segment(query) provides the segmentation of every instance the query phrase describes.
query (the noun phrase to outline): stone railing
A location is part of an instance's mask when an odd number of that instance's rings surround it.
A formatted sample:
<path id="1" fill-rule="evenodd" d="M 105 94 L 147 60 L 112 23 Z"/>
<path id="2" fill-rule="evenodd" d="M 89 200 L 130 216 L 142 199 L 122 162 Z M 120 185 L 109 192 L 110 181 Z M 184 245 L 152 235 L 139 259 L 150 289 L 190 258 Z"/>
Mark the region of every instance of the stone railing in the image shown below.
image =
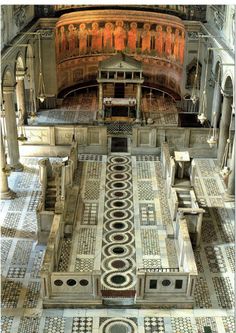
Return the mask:
<path id="1" fill-rule="evenodd" d="M 148 268 L 142 269 L 138 269 L 137 278 L 137 283 L 136 296 L 137 304 L 145 304 L 158 306 L 173 306 L 173 304 L 178 307 L 186 307 L 190 308 L 193 307 L 194 301 L 194 294 L 195 280 L 198 273 L 190 240 L 187 225 L 185 220 L 182 220 L 175 234 L 177 256 L 179 264 L 179 268 L 157 268 L 150 271 Z"/>
<path id="2" fill-rule="evenodd" d="M 100 292 L 101 288 L 100 283 L 101 275 L 101 271 L 81 272 L 58 272 L 57 269 L 61 253 L 61 240 L 64 236 L 64 232 L 65 224 L 62 215 L 55 214 L 53 220 L 47 244 L 47 248 L 45 254 L 40 274 L 41 275 L 42 289 L 41 289 L 44 307 L 61 306 L 65 307 L 80 306 L 96 305 L 101 303 L 101 297 Z"/>
<path id="3" fill-rule="evenodd" d="M 90 153 L 107 154 L 107 130 L 106 126 L 79 126 L 65 125 L 63 126 L 25 126 L 24 129 L 28 140 L 20 146 L 21 153 L 22 155 L 47 156 L 68 156 L 71 152 L 71 145 L 74 141 L 77 143 L 76 148 L 81 153 Z M 37 146 L 37 149 L 32 150 L 32 146 Z"/>
<path id="4" fill-rule="evenodd" d="M 72 187 L 73 181 L 74 173 L 77 168 L 78 162 L 78 147 L 76 142 L 72 142 L 71 148 L 67 157 L 59 162 L 55 162 L 51 164 L 48 158 L 39 161 L 39 176 L 41 185 L 41 189 L 42 193 L 37 208 L 38 236 L 38 241 L 41 243 L 45 243 L 49 234 L 52 223 L 53 222 L 54 214 L 63 214 L 66 210 L 66 206 L 68 191 L 68 189 Z"/>
<path id="5" fill-rule="evenodd" d="M 78 145 L 78 149 L 79 153 L 86 153 L 107 154 L 108 150 L 107 130 L 107 126 L 102 125 L 98 126 L 85 126 L 79 125 L 77 126 L 64 125 L 60 126 L 25 126 L 24 130 L 28 139 L 20 147 L 21 156 L 67 156 L 70 152 L 71 144 L 73 140 L 73 135 Z M 207 142 L 209 135 L 209 129 L 205 128 L 176 128 L 162 127 L 154 125 L 148 126 L 133 126 L 132 130 L 131 151 L 132 155 L 139 154 L 161 154 L 161 147 L 164 142 L 168 143 L 170 151 L 177 150 L 183 150 L 188 151 L 191 157 L 216 157 L 217 147 L 210 148 Z M 37 146 L 37 150 L 31 148 Z"/>
<path id="6" fill-rule="evenodd" d="M 182 272 L 167 272 L 169 273 L 139 271 L 137 274 L 137 278 L 136 301 L 137 305 L 157 307 L 169 307 L 192 308 L 194 303 L 193 292 L 194 294 L 194 287 L 195 279 L 197 274 L 193 274 Z"/>
<path id="7" fill-rule="evenodd" d="M 177 128 L 161 127 L 155 125 L 135 127 L 133 128 L 132 143 L 131 153 L 135 155 L 136 154 L 161 154 L 161 148 L 163 143 L 167 142 L 169 146 L 170 154 L 175 150 L 179 150 L 188 151 L 191 158 L 198 157 L 216 157 L 217 147 L 210 148 L 207 142 L 209 135 L 209 129 L 205 128 L 185 128 L 175 127 Z"/>

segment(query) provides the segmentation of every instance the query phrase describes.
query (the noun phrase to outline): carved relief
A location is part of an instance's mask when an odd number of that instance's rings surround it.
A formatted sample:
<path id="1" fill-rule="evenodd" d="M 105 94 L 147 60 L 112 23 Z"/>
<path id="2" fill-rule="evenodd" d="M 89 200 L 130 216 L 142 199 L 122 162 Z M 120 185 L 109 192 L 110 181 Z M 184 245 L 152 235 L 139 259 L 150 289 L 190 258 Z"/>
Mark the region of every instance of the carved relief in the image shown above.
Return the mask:
<path id="1" fill-rule="evenodd" d="M 12 6 L 14 7 L 14 17 L 17 28 L 18 26 L 19 28 L 23 26 L 26 20 L 26 14 L 25 7 L 27 6 L 23 5 L 16 5 Z"/>
<path id="2" fill-rule="evenodd" d="M 208 146 L 207 140 L 208 138 L 208 133 L 204 134 L 202 132 L 198 131 L 191 131 L 190 140 L 190 147 L 199 146 L 203 147 L 201 146 L 205 145 L 203 146 Z"/>
<path id="3" fill-rule="evenodd" d="M 224 22 L 224 15 L 218 11 L 214 11 L 214 20 L 216 27 L 220 30 L 224 29 L 223 28 Z"/>
<path id="4" fill-rule="evenodd" d="M 72 140 L 73 132 L 69 129 L 56 128 L 55 139 L 57 145 L 62 145 L 69 144 L 69 146 L 72 142 Z"/>
<path id="5" fill-rule="evenodd" d="M 29 140 L 26 142 L 29 144 L 49 144 L 48 131 L 46 130 L 42 131 L 44 130 L 39 131 L 41 130 L 35 131 L 37 130 L 31 130 L 28 132 L 27 130 L 27 136 Z"/>

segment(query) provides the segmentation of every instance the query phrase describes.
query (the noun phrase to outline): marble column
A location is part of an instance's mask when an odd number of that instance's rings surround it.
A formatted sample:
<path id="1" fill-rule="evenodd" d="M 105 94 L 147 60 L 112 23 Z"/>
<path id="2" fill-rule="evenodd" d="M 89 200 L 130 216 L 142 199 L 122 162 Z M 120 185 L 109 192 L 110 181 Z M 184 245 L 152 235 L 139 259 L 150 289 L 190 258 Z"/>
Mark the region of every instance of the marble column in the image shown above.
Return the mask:
<path id="1" fill-rule="evenodd" d="M 220 116 L 221 106 L 221 89 L 219 84 L 217 83 L 215 83 L 213 98 L 212 108 L 212 112 L 211 125 L 216 128 L 217 128 L 217 124 Z M 215 116 L 214 114 L 215 112 Z"/>
<path id="2" fill-rule="evenodd" d="M 27 115 L 25 101 L 25 88 L 24 81 L 25 71 L 17 71 L 16 74 L 16 83 L 17 81 L 16 90 L 17 104 L 19 115 L 19 124 L 17 125 L 22 125 L 27 124 L 28 120 L 27 119 Z"/>
<path id="3" fill-rule="evenodd" d="M 219 140 L 218 148 L 218 152 L 217 156 L 218 164 L 221 165 L 228 137 L 229 137 L 229 128 L 231 119 L 232 109 L 232 96 L 224 93 L 224 97 L 222 105 L 222 113 L 220 125 Z"/>
<path id="4" fill-rule="evenodd" d="M 103 118 L 103 87 L 102 83 L 99 83 L 99 104 L 98 106 L 99 110 L 99 114 L 100 118 Z"/>
<path id="5" fill-rule="evenodd" d="M 235 137 L 234 139 L 232 153 L 231 159 L 230 172 L 228 180 L 228 185 L 226 193 L 226 195 L 225 199 L 229 201 L 231 198 L 233 202 L 234 201 L 235 191 Z"/>
<path id="6" fill-rule="evenodd" d="M 17 139 L 18 135 L 17 133 L 16 116 L 14 102 L 14 87 L 8 87 L 3 87 L 3 99 L 5 102 L 4 107 L 5 105 L 5 115 L 6 135 L 8 148 L 8 152 L 10 161 L 10 166 L 15 169 L 13 170 L 16 171 L 21 171 L 23 170 L 23 166 L 20 162 L 19 147 Z"/>
<path id="7" fill-rule="evenodd" d="M 136 120 L 140 120 L 140 113 L 141 97 L 141 84 L 137 84 L 137 88 L 136 101 L 137 105 L 136 103 Z"/>
<path id="8" fill-rule="evenodd" d="M 0 133 L 1 155 L 0 166 L 1 164 L 0 175 L 0 198 L 3 200 L 11 199 L 15 198 L 16 194 L 9 188 L 8 183 L 8 179 L 6 163 L 5 150 L 1 129 L 0 128 Z"/>

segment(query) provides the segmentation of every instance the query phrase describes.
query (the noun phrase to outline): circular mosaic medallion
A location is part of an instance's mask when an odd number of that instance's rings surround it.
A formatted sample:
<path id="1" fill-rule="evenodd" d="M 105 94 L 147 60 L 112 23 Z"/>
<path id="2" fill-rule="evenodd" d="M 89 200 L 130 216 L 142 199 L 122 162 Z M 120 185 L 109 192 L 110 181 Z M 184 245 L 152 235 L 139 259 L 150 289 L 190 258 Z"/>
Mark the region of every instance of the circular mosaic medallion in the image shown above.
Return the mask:
<path id="1" fill-rule="evenodd" d="M 126 273 L 127 272 L 118 272 L 120 273 L 114 272 L 113 271 L 108 273 L 103 276 L 103 283 L 107 285 L 109 287 L 113 287 L 120 290 L 125 290 L 132 287 L 136 284 L 136 279 L 135 275 L 130 272 Z"/>
<path id="2" fill-rule="evenodd" d="M 102 248 L 102 250 L 105 256 L 117 257 L 122 258 L 127 256 L 131 256 L 133 255 L 135 251 L 134 247 L 129 244 L 108 244 Z"/>
<path id="3" fill-rule="evenodd" d="M 132 203 L 131 201 L 127 199 L 123 200 L 119 199 L 113 199 L 115 198 L 108 200 L 105 202 L 105 207 L 111 210 L 116 209 L 122 208 L 120 209 L 124 210 L 129 209 L 132 207 Z"/>
<path id="4" fill-rule="evenodd" d="M 117 191 L 130 189 L 132 188 L 132 184 L 127 180 L 128 181 L 124 180 L 119 180 L 121 181 L 115 180 L 110 180 L 106 182 L 106 187 L 109 191 L 109 189 L 117 190 Z"/>
<path id="5" fill-rule="evenodd" d="M 113 210 L 106 211 L 105 215 L 107 219 L 111 219 L 124 220 L 132 218 L 133 214 L 134 213 L 130 210 L 113 209 Z"/>
<path id="6" fill-rule="evenodd" d="M 132 197 L 132 195 L 131 191 L 127 190 L 116 190 L 112 189 L 112 190 L 107 191 L 107 197 L 113 199 L 121 199 L 119 200 L 127 199 L 131 197 Z"/>
<path id="7" fill-rule="evenodd" d="M 113 220 L 109 220 L 104 223 L 104 229 L 107 231 L 120 231 L 125 232 L 133 230 L 134 227 L 131 221 L 127 219 L 123 220 L 111 219 Z"/>
<path id="8" fill-rule="evenodd" d="M 124 318 L 109 318 L 103 322 L 99 328 L 99 333 L 105 333 L 120 332 L 133 333 L 137 333 L 137 327 L 135 323 L 132 319 Z"/>
<path id="9" fill-rule="evenodd" d="M 119 232 L 111 230 L 105 236 L 104 242 L 105 241 L 108 243 L 128 244 L 131 244 L 134 240 L 134 236 L 129 232 Z"/>
<path id="10" fill-rule="evenodd" d="M 113 156 L 109 158 L 108 163 L 115 164 L 128 164 L 129 162 L 129 158 L 122 156 L 123 157 L 118 156 L 120 157 L 117 156 Z"/>
<path id="11" fill-rule="evenodd" d="M 116 257 L 112 258 L 108 258 L 103 261 L 102 267 L 108 271 L 115 272 L 116 270 L 120 272 L 126 272 L 130 271 L 131 272 L 136 265 L 134 259 L 129 257 L 130 258 L 121 258 Z"/>

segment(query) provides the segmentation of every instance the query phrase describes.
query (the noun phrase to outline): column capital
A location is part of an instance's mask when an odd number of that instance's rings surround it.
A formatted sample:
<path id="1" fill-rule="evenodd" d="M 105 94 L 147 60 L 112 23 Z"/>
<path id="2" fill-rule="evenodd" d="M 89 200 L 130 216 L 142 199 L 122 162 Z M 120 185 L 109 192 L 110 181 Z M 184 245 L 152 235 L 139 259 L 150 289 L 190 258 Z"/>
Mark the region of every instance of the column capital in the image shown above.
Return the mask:
<path id="1" fill-rule="evenodd" d="M 16 81 L 24 80 L 24 78 L 26 74 L 26 70 L 22 69 L 18 69 L 17 71 L 16 69 Z"/>
<path id="2" fill-rule="evenodd" d="M 229 98 L 233 97 L 233 95 L 231 91 L 224 90 L 222 89 L 221 91 L 224 97 L 228 97 Z"/>
<path id="3" fill-rule="evenodd" d="M 15 89 L 15 85 L 13 86 L 3 86 L 3 94 L 9 94 L 14 93 Z"/>

